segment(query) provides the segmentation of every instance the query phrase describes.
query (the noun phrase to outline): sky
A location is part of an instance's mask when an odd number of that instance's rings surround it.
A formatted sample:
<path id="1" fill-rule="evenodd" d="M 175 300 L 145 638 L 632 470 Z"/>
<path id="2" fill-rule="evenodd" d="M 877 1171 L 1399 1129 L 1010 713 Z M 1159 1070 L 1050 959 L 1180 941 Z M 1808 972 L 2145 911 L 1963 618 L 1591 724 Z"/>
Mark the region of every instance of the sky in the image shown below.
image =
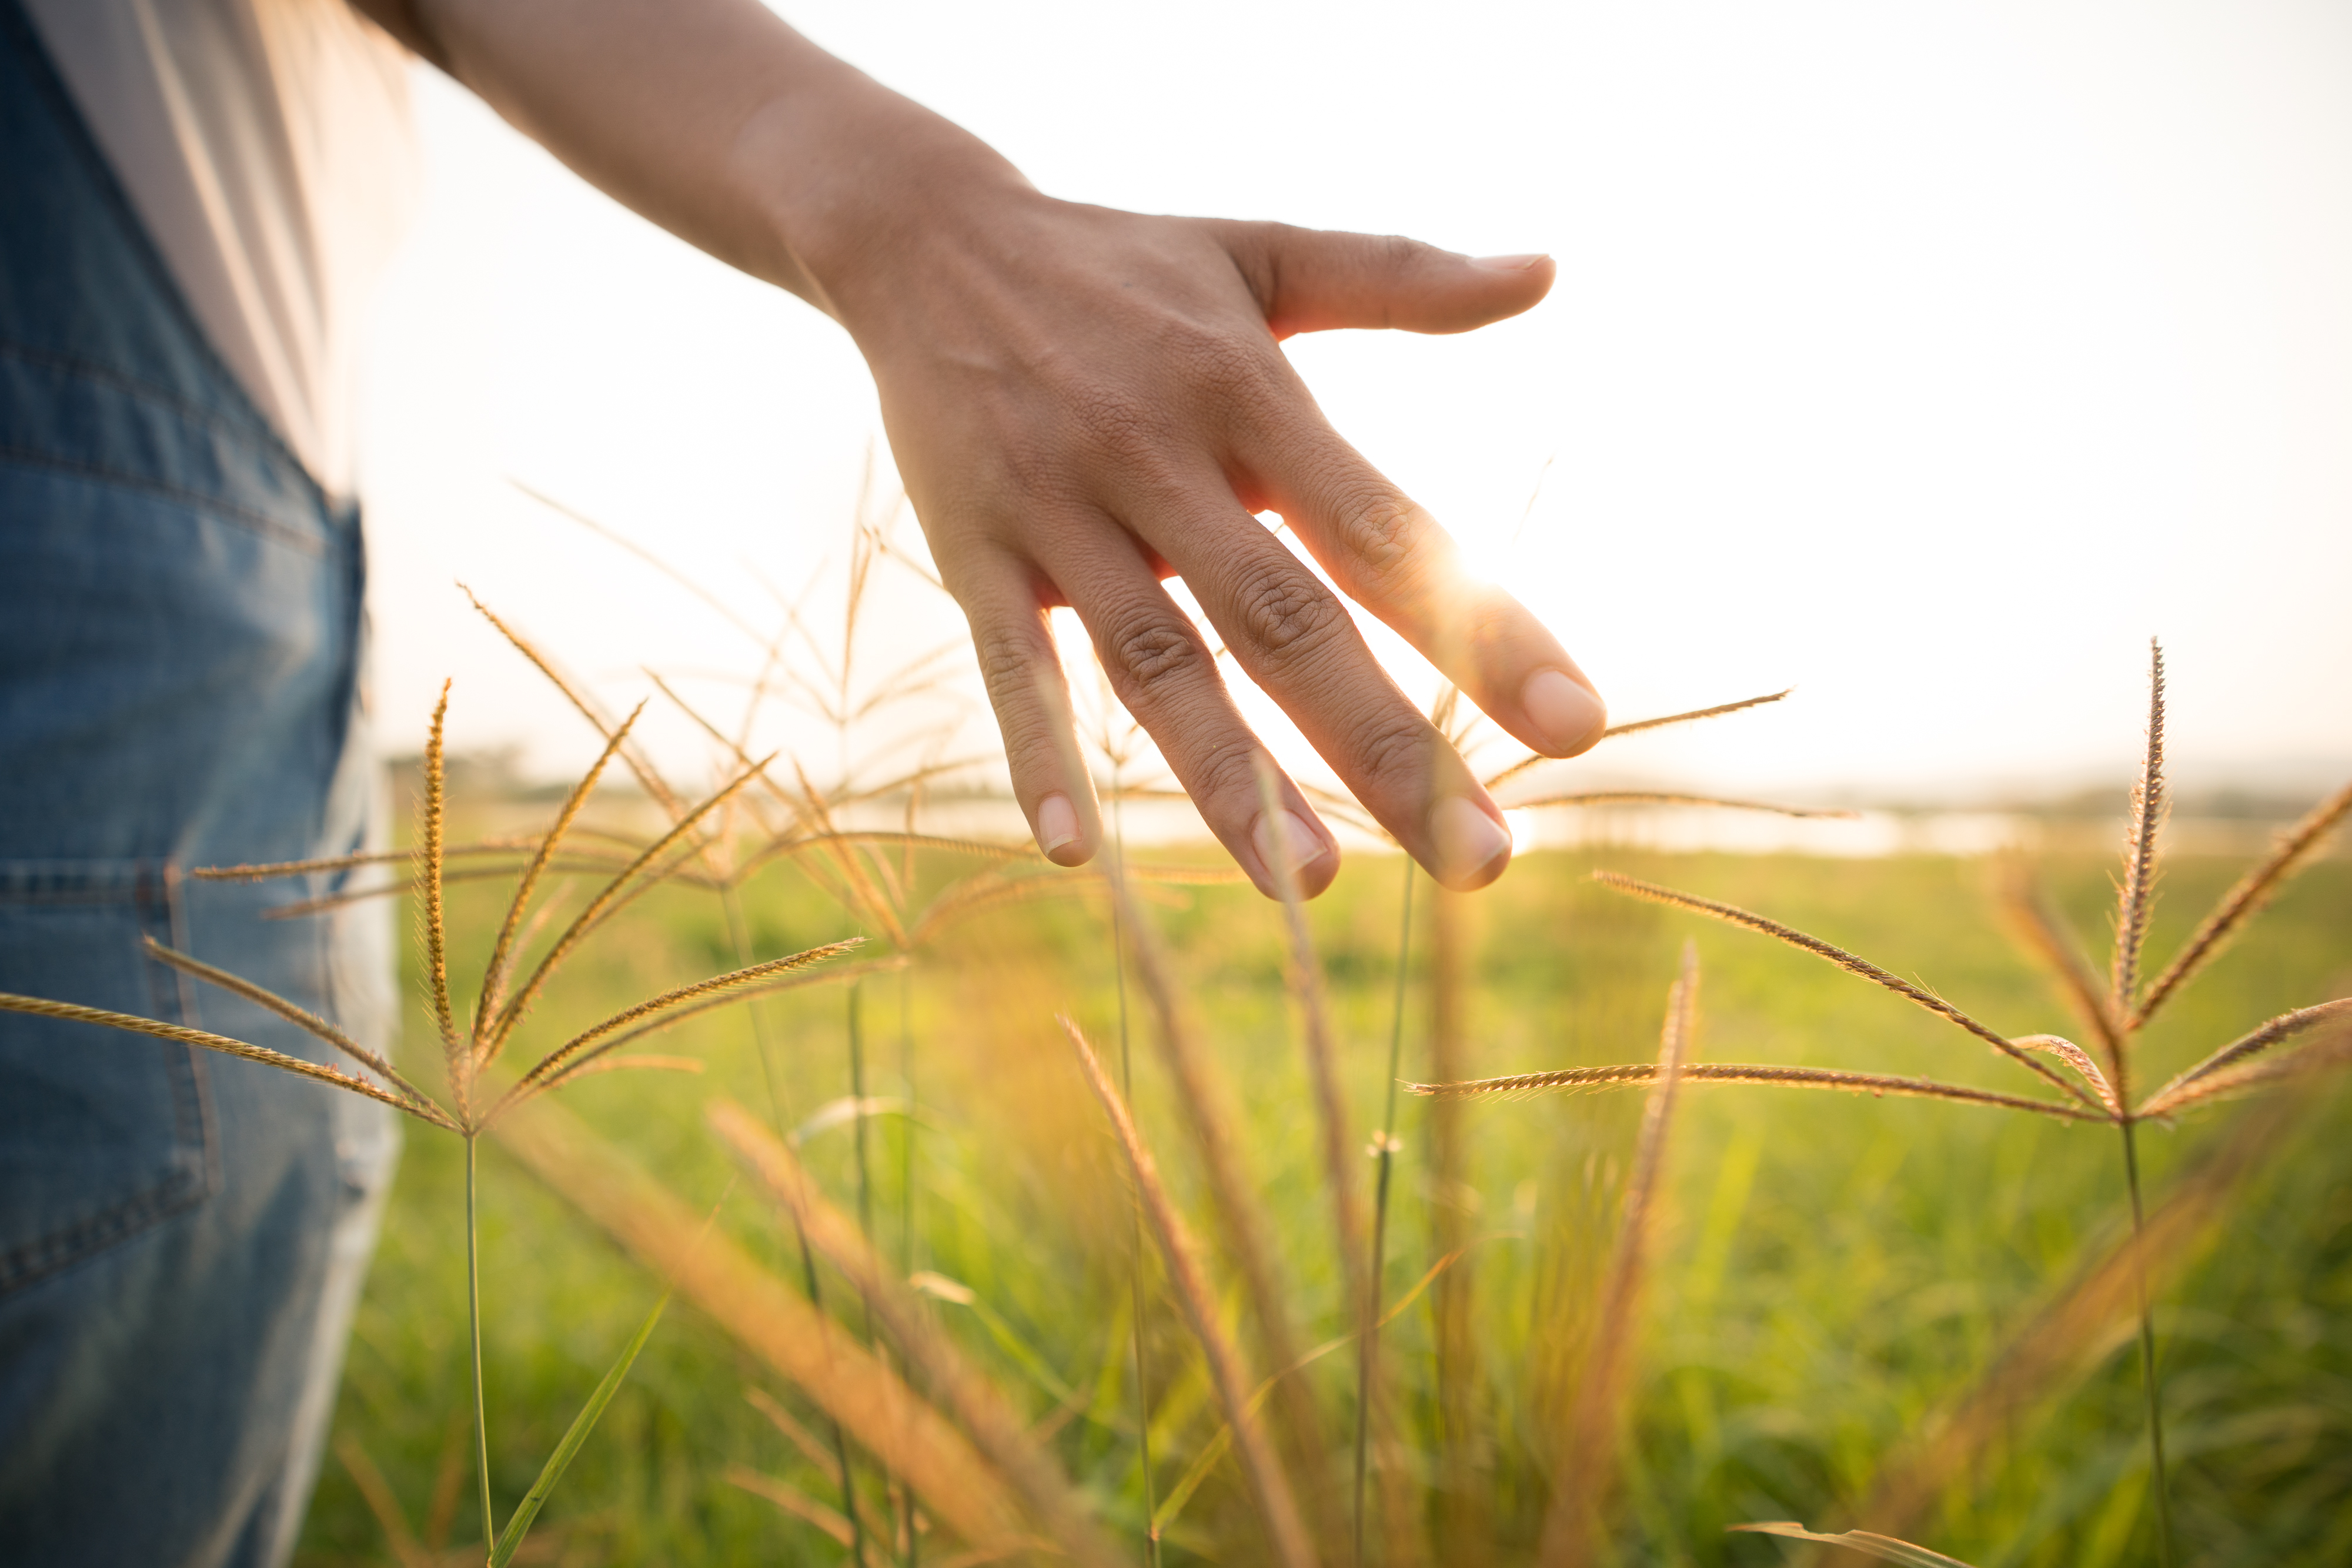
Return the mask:
<path id="1" fill-rule="evenodd" d="M 1049 193 L 1106 204 L 1412 235 L 1471 255 L 1548 250 L 1560 265 L 1551 298 L 1526 317 L 1463 337 L 1324 333 L 1285 345 L 1332 422 L 1553 626 L 1623 719 L 1796 686 L 1777 709 L 1612 745 L 1576 776 L 1804 798 L 1984 802 L 2124 780 L 2141 747 L 2148 638 L 2168 649 L 2173 756 L 2183 782 L 2315 792 L 2352 763 L 2352 8 L 2321 0 L 1928 4 L 1224 4 L 1148 7 L 1017 0 L 990 5 L 814 0 L 780 8 L 820 43 L 988 139 Z M 818 313 L 691 250 L 588 189 L 456 87 L 419 68 L 415 94 L 429 175 L 424 212 L 378 310 L 365 403 L 378 725 L 387 752 L 414 751 L 441 679 L 455 676 L 454 744 L 519 747 L 527 771 L 560 774 L 593 756 L 589 730 L 472 615 L 460 580 L 623 707 L 648 691 L 647 666 L 707 709 L 739 704 L 780 601 L 803 595 L 812 626 L 826 627 L 861 491 L 878 515 L 893 484 L 870 382 L 847 338 Z M 955 635 L 958 612 L 910 574 L 885 568 L 867 670 Z M 732 616 L 516 487 L 559 499 L 695 580 Z M 780 714 L 763 737 L 831 770 L 831 731 Z M 684 717 L 649 719 L 661 751 L 691 772 L 713 748 Z M 993 747 L 986 710 L 967 693 L 948 702 L 957 756 Z M 1383 628 L 1367 629 L 1409 693 L 1426 697 L 1435 676 Z M 1286 763 L 1312 775 L 1314 759 L 1262 696 L 1244 701 Z"/>

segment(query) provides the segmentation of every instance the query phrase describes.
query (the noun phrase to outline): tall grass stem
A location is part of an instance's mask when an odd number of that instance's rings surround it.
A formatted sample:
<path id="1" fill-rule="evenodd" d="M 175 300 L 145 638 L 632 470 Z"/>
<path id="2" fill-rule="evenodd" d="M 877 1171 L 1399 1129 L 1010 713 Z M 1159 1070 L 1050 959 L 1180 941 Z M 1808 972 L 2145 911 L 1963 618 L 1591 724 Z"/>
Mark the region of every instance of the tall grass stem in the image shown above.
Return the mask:
<path id="1" fill-rule="evenodd" d="M 1136 1381 L 1139 1464 L 1144 1493 L 1146 1568 L 1160 1568 L 1160 1538 L 1156 1483 L 1151 1460 L 1150 1425 L 1150 1408 L 1144 1353 L 1143 1222 L 1140 1194 L 1137 1195 L 1131 1211 L 1132 1227 L 1130 1283 L 1132 1299 L 1131 1336 Z M 1133 1103 L 1127 952 L 1123 898 L 1114 898 L 1110 906 L 1118 1009 L 1121 1097 L 1130 1107 Z M 1113 852 L 1112 877 L 1117 880 L 1124 875 L 1123 802 L 1118 770 L 1114 768 L 1112 795 Z"/>
<path id="2" fill-rule="evenodd" d="M 1415 863 L 1408 855 L 1403 861 L 1402 908 L 1397 953 L 1385 1105 L 1376 1153 L 1377 1172 L 1365 1330 L 1360 1348 L 1359 1393 L 1354 1457 L 1353 1529 L 1353 1562 L 1361 1568 L 1364 1559 L 1369 1441 L 1375 1396 L 1386 1232 L 1393 1157 L 1398 1146 L 1394 1134 L 1409 971 Z"/>
<path id="3" fill-rule="evenodd" d="M 2142 1376 L 2152 1463 L 2151 1483 L 2158 1513 L 2158 1553 L 2160 1568 L 2173 1568 L 2174 1552 L 2152 1309 L 2147 1282 L 2143 1201 L 2136 1145 L 2136 1120 L 2126 1117 L 2121 1124 L 2126 1169 L 2134 1225 L 2134 1273 L 2138 1309 Z"/>
<path id="4" fill-rule="evenodd" d="M 464 1138 L 466 1155 L 466 1218 L 467 1268 L 468 1322 L 476 1422 L 478 1466 L 486 1554 L 496 1551 L 497 1534 L 489 1483 L 478 1280 L 478 1209 L 477 1199 L 478 1134 L 468 1132 Z"/>

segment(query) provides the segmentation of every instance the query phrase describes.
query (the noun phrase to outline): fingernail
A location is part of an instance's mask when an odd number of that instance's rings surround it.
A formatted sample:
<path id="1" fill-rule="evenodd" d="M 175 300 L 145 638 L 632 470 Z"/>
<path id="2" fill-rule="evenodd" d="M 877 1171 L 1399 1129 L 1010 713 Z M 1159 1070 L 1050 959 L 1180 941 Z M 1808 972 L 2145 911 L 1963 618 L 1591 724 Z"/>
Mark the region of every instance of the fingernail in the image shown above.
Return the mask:
<path id="1" fill-rule="evenodd" d="M 1080 835 L 1078 818 L 1071 800 L 1063 792 L 1046 794 L 1040 801 L 1036 812 L 1036 837 L 1040 850 L 1050 858 L 1058 850 L 1077 841 Z"/>
<path id="2" fill-rule="evenodd" d="M 1580 753 L 1596 740 L 1606 721 L 1605 705 L 1591 690 L 1557 668 L 1545 668 L 1529 676 L 1522 688 L 1522 707 L 1542 744 L 1540 748 L 1551 755 L 1565 756 Z"/>
<path id="3" fill-rule="evenodd" d="M 1251 841 L 1263 864 L 1277 876 L 1285 870 L 1295 872 L 1324 857 L 1329 848 L 1311 827 L 1295 812 L 1286 810 L 1261 815 L 1254 825 Z"/>
<path id="4" fill-rule="evenodd" d="M 1481 268 L 1498 271 L 1524 271 L 1549 258 L 1544 253 L 1535 253 L 1472 258 L 1471 265 Z"/>
<path id="5" fill-rule="evenodd" d="M 1450 884 L 1482 885 L 1501 869 L 1498 862 L 1508 859 L 1512 842 L 1507 830 L 1469 800 L 1453 796 L 1440 800 L 1431 811 L 1430 822 L 1438 864 L 1433 869 L 1441 880 Z"/>

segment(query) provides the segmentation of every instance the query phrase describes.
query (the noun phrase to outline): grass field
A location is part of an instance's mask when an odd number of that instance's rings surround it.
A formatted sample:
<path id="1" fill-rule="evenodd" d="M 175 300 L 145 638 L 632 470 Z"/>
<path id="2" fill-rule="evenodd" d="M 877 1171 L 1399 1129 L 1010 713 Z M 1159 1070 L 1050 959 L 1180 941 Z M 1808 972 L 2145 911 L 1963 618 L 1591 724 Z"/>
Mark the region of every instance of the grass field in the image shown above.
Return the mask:
<path id="1" fill-rule="evenodd" d="M 1801 1549 L 1724 1530 L 1744 1520 L 1868 1526 L 1897 1471 L 1927 1479 L 1906 1535 L 1982 1568 L 2156 1563 L 2134 1322 L 2127 1311 L 2070 1322 L 2026 1390 L 1959 1453 L 1928 1444 L 2087 1258 L 2114 1244 L 2128 1217 L 2115 1137 L 2105 1130 L 1963 1105 L 1758 1088 L 1685 1085 L 1636 1349 L 1606 1562 L 1773 1564 Z M 1147 1516 L 1130 1329 L 1136 1229 L 1123 1163 L 1054 1019 L 1067 1012 L 1116 1059 L 1121 989 L 1100 883 L 1070 873 L 1073 896 L 995 908 L 856 990 L 868 1093 L 914 1107 L 810 1130 L 802 1153 L 835 1203 L 854 1207 L 856 1134 L 866 1134 L 873 1235 L 895 1270 L 944 1275 L 928 1310 L 1010 1400 L 1137 1562 Z M 2026 1075 L 1919 1009 L 1765 938 L 1611 894 L 1587 880 L 1598 865 L 1772 914 L 1919 980 L 2009 1034 L 2073 1030 L 2057 991 L 2006 939 L 1984 862 L 1935 858 L 1846 861 L 1598 852 L 1526 856 L 1494 890 L 1437 907 L 1423 882 L 1405 1001 L 1404 1077 L 1426 1080 L 1441 1033 L 1461 1077 L 1652 1058 L 1683 940 L 1696 940 L 1702 977 L 1696 1059 L 1841 1065 L 2026 1091 Z M 1396 1437 L 1376 1469 L 1372 1563 L 1531 1562 L 1612 1238 L 1643 1099 L 1622 1095 L 1405 1107 L 1383 1299 L 1403 1300 L 1458 1237 L 1465 1249 L 1384 1330 Z M 2250 1170 L 2164 1281 L 2158 1315 L 2179 1535 L 2189 1564 L 2342 1564 L 2352 1542 L 2352 1092 L 2300 1087 L 2273 1101 L 2219 1105 L 2142 1135 L 2152 1201 L 2263 1115 Z M 842 1502 L 822 1413 L 703 1312 L 674 1304 L 530 1542 L 539 1560 L 584 1563 L 835 1563 L 848 1554 L 824 1529 L 737 1483 L 748 1466 L 826 1515 Z M 459 1145 L 414 1128 L 353 1340 L 330 1457 L 298 1562 L 308 1565 L 481 1560 L 471 1460 Z M 1306 1070 L 1282 973 L 1282 912 L 1244 886 L 1160 888 L 1148 903 L 1237 1117 L 1233 1141 L 1265 1209 L 1302 1346 L 1349 1332 Z M 662 1287 L 657 1278 L 491 1140 L 484 1148 L 483 1287 L 493 1490 L 509 1509 Z M 614 1073 L 565 1092 L 569 1110 L 798 1291 L 793 1235 L 706 1127 L 705 1103 L 724 1096 L 794 1126 L 847 1093 L 848 988 L 822 985 L 768 1000 L 773 1086 L 744 1007 L 707 1015 L 658 1047 L 700 1058 L 707 1073 Z M 2315 864 L 2146 1038 L 2150 1082 L 2284 1009 L 2352 993 L 2352 862 Z M 1334 1005 L 1353 1147 L 1379 1127 L 1395 970 L 1402 862 L 1360 855 L 1309 913 Z M 638 904 L 541 1010 L 548 1033 L 738 961 L 718 902 L 675 885 Z M 1222 1426 L 1193 1340 L 1147 1255 L 1143 1339 L 1153 1496 L 1164 1500 Z M 1228 1454 L 1167 1524 L 1168 1563 L 1268 1562 L 1250 1494 Z M 1129 998 L 1136 1111 L 1181 1205 L 1213 1241 L 1196 1160 L 1137 999 Z M 763 958 L 855 933 L 840 906 L 781 866 L 744 892 L 752 949 Z M 1335 1440 L 1295 1481 L 1345 1511 L 1357 1358 L 1341 1347 L 1297 1372 Z M 2159 963 L 2241 866 L 2184 859 L 2168 868 L 2149 949 Z M 2044 867 L 2075 925 L 2101 950 L 2114 899 L 2108 858 Z M 476 883 L 450 890 L 457 930 L 494 929 L 503 890 Z M 1432 1173 L 1433 1115 L 1458 1115 L 1459 1179 Z M 846 1337 L 866 1332 L 855 1292 L 827 1275 L 824 1301 Z M 871 1521 L 892 1512 L 878 1467 L 853 1453 Z M 1230 1323 L 1244 1316 L 1231 1269 L 1213 1246 L 1210 1273 Z M 795 1443 L 757 1405 L 765 1399 L 804 1429 Z"/>

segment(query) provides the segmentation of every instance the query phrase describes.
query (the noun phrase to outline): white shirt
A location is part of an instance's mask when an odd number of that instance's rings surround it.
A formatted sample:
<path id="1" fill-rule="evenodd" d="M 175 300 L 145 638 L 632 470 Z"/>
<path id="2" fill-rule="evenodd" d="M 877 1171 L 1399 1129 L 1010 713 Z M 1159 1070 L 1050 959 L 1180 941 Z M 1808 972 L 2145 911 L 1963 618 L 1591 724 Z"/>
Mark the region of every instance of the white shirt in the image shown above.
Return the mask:
<path id="1" fill-rule="evenodd" d="M 409 120 L 405 52 L 341 0 L 26 0 L 27 11 L 79 109 L 210 340 L 261 411 L 331 495 L 348 495 L 354 473 L 356 361 L 369 298 L 415 207 L 419 168 Z"/>

